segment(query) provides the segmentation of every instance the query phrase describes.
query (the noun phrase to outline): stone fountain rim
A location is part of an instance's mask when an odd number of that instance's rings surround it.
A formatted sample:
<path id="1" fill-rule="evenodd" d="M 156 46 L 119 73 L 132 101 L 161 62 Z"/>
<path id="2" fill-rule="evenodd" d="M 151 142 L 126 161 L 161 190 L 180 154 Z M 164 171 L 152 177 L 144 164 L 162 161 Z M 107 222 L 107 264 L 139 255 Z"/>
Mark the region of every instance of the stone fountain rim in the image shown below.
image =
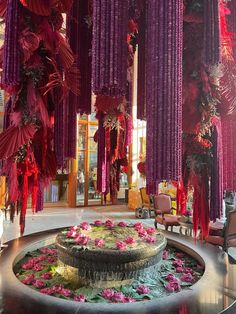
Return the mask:
<path id="1" fill-rule="evenodd" d="M 86 247 L 84 249 L 76 251 L 71 248 L 66 246 L 61 238 L 61 234 L 56 235 L 56 246 L 63 254 L 67 254 L 74 257 L 78 257 L 82 259 L 86 259 L 86 261 L 96 261 L 103 262 L 108 261 L 106 262 L 118 264 L 127 262 L 131 261 L 142 260 L 146 258 L 149 258 L 158 254 L 162 250 L 166 247 L 167 241 L 161 232 L 161 239 L 160 243 L 156 244 L 147 244 L 147 248 L 138 248 L 129 250 L 125 250 L 121 251 L 122 250 L 106 249 L 99 249 L 87 250 Z"/>
<path id="2" fill-rule="evenodd" d="M 188 290 L 184 290 L 177 293 L 178 297 L 174 294 L 160 299 L 155 299 L 148 301 L 142 301 L 129 304 L 108 304 L 98 303 L 94 304 L 88 303 L 81 303 L 65 300 L 50 296 L 44 295 L 21 283 L 16 277 L 13 271 L 14 266 L 29 250 L 33 250 L 43 246 L 51 244 L 55 239 L 57 232 L 63 228 L 46 231 L 30 235 L 8 242 L 8 249 L 4 251 L 0 257 L 0 266 L 4 267 L 4 273 L 1 274 L 2 278 L 2 283 L 0 279 L 0 288 L 2 288 L 4 297 L 9 294 L 9 298 L 14 294 L 14 302 L 17 304 L 23 302 L 26 308 L 30 302 L 35 303 L 35 309 L 34 313 L 41 313 L 43 308 L 45 313 L 49 313 L 46 309 L 50 309 L 50 313 L 78 313 L 80 311 L 83 313 L 122 313 L 125 308 L 126 313 L 130 313 L 135 314 L 143 312 L 148 313 L 161 313 L 170 307 L 173 312 L 173 305 L 177 311 L 180 305 L 190 301 L 191 305 L 193 301 L 192 297 L 200 292 L 202 286 L 205 289 L 212 287 L 212 267 L 213 260 L 206 248 L 200 245 L 193 248 L 194 242 L 190 242 L 185 237 L 167 232 L 163 232 L 167 239 L 169 244 L 181 249 L 195 258 L 201 263 L 205 265 L 205 271 L 201 279 Z M 220 251 L 210 248 L 214 255 Z M 17 312 L 20 313 L 27 313 L 25 312 Z"/>

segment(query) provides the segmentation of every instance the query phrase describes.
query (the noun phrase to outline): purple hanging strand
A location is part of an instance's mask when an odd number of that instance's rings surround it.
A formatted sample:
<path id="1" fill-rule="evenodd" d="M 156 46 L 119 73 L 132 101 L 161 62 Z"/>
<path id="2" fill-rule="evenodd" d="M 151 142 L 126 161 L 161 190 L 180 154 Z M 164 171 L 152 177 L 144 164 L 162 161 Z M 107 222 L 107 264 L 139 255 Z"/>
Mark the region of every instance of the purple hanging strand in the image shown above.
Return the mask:
<path id="1" fill-rule="evenodd" d="M 128 14 L 128 0 L 121 1 L 117 0 L 110 1 L 108 0 L 99 1 L 95 0 L 93 2 L 93 34 L 92 49 L 93 53 L 92 64 L 92 88 L 95 94 L 103 94 L 113 96 L 120 96 L 125 95 L 127 74 L 127 36 Z"/>
<path id="2" fill-rule="evenodd" d="M 102 113 L 100 117 L 99 116 L 98 136 L 98 159 L 97 164 L 98 168 L 97 173 L 97 188 L 100 193 L 105 193 L 106 191 L 106 170 L 107 166 L 106 157 L 105 136 L 105 129 L 103 125 L 104 120 L 103 115 Z"/>
<path id="3" fill-rule="evenodd" d="M 144 0 L 143 8 L 142 9 L 138 23 L 139 32 L 138 33 L 138 78 L 137 85 L 138 83 L 137 92 L 137 118 L 143 120 L 147 119 L 146 118 L 146 53 L 147 45 L 146 24 L 146 10 L 147 2 L 148 1 Z"/>
<path id="4" fill-rule="evenodd" d="M 20 81 L 20 53 L 18 41 L 19 35 L 19 26 L 20 14 L 21 8 L 19 0 L 8 0 L 7 4 L 6 23 L 4 43 L 3 69 L 2 82 L 4 85 L 13 87 L 19 85 Z"/>
<path id="5" fill-rule="evenodd" d="M 204 7 L 204 60 L 205 64 L 209 65 L 216 64 L 220 62 L 220 27 L 219 4 L 219 0 L 205 0 L 203 1 Z"/>
<path id="6" fill-rule="evenodd" d="M 156 193 L 158 184 L 162 180 L 179 180 L 181 176 L 181 166 L 180 161 L 181 157 L 182 107 L 182 83 L 178 83 L 182 81 L 182 51 L 183 29 L 182 25 L 183 13 L 183 5 L 181 0 L 173 0 L 159 1 L 151 0 L 147 2 L 147 35 L 150 45 L 147 54 L 147 77 L 146 81 L 147 103 L 147 156 L 146 160 L 147 182 L 147 186 L 149 193 Z"/>

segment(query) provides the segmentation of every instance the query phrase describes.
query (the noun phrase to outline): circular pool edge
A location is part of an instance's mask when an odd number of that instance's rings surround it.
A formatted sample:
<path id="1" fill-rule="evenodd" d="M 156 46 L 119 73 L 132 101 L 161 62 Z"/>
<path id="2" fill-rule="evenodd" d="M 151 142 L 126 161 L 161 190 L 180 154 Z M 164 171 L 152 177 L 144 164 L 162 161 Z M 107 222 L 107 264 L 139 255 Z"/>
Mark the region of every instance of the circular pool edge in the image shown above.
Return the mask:
<path id="1" fill-rule="evenodd" d="M 205 306 L 213 299 L 210 295 L 207 299 L 207 292 L 211 289 L 211 295 L 215 294 L 219 296 L 222 292 L 222 300 L 225 300 L 226 294 L 226 285 L 229 290 L 228 282 L 224 284 L 226 275 L 230 277 L 230 271 L 236 273 L 236 265 L 227 265 L 227 257 L 225 254 L 223 259 L 222 251 L 215 247 L 203 245 L 202 243 L 194 243 L 193 239 L 169 232 L 163 232 L 167 239 L 168 243 L 192 256 L 205 266 L 205 271 L 201 279 L 188 289 L 162 298 L 128 304 L 79 303 L 74 301 L 69 301 L 50 296 L 44 295 L 22 284 L 16 277 L 13 271 L 14 265 L 28 252 L 53 242 L 60 228 L 46 231 L 30 235 L 8 242 L 8 248 L 4 250 L 0 256 L 0 268 L 5 270 L 0 272 L 0 302 L 2 302 L 3 313 L 15 313 L 20 314 L 33 312 L 34 314 L 41 313 L 49 314 L 72 313 L 128 313 L 132 314 L 145 313 L 167 313 L 174 314 L 180 313 L 181 309 L 184 309 L 186 314 L 215 314 L 220 313 L 233 304 L 234 300 L 230 299 L 226 302 L 211 305 L 212 312 Z M 217 261 L 222 258 L 221 263 Z M 226 274 L 226 269 L 228 269 L 228 273 Z"/>

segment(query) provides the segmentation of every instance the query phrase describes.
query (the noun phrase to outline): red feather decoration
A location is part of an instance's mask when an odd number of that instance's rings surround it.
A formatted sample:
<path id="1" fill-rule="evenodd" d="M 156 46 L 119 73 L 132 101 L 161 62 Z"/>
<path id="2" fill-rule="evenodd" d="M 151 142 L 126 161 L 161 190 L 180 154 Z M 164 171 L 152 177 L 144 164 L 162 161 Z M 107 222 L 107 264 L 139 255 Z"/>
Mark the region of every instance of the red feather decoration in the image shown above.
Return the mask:
<path id="1" fill-rule="evenodd" d="M 25 144 L 31 139 L 32 139 L 35 132 L 36 131 L 34 126 L 29 124 L 28 124 L 21 127 L 11 126 L 0 134 L 0 159 L 5 159 L 12 156 L 13 154 L 17 152 L 20 147 Z"/>
<path id="2" fill-rule="evenodd" d="M 45 16 L 49 16 L 51 13 L 52 7 L 49 5 L 48 0 L 20 0 L 21 4 L 27 8 L 27 9 L 36 14 L 39 15 Z"/>
<path id="3" fill-rule="evenodd" d="M 0 0 L 0 16 L 2 19 L 5 15 L 7 6 L 7 0 Z"/>

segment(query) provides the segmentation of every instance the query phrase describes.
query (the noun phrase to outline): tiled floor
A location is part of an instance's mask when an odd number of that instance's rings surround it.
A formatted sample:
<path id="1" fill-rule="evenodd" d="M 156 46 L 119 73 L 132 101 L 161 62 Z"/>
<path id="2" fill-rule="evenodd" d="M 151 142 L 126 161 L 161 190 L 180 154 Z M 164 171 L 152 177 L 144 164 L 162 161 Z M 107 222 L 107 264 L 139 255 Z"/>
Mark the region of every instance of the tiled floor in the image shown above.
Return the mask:
<path id="1" fill-rule="evenodd" d="M 28 210 L 26 221 L 25 235 L 45 230 L 69 226 L 71 225 L 78 224 L 83 221 L 91 222 L 97 219 L 106 220 L 106 219 L 121 220 L 127 220 L 131 222 L 136 222 L 141 220 L 136 219 L 135 216 L 134 211 L 128 209 L 127 205 L 115 205 L 111 206 L 101 206 L 73 208 L 58 207 L 50 208 L 46 208 L 41 212 L 36 214 L 32 214 L 30 210 Z M 11 223 L 8 218 L 4 222 L 4 231 L 2 239 L 3 243 L 16 238 L 20 237 L 19 222 L 19 217 L 16 217 L 13 223 Z M 236 248 L 230 248 L 229 253 L 236 261 Z M 154 219 L 150 219 L 142 220 L 143 223 L 153 226 Z M 179 232 L 179 228 L 177 226 L 174 230 L 175 232 Z M 160 228 L 163 226 L 159 226 Z"/>

